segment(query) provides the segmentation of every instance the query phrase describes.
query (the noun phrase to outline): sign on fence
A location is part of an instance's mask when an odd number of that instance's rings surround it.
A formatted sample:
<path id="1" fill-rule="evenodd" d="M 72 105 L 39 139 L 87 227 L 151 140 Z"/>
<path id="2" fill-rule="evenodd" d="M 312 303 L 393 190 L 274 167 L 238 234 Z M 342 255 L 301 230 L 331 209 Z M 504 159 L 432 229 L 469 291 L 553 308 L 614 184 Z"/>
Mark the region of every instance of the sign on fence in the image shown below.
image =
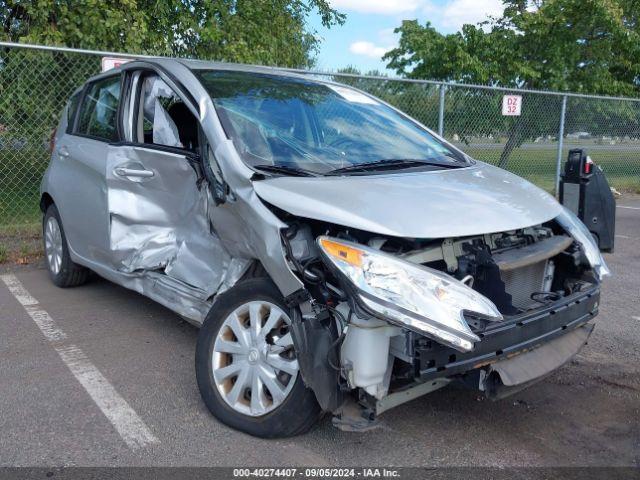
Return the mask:
<path id="1" fill-rule="evenodd" d="M 102 72 L 104 72 L 111 69 L 116 68 L 125 63 L 131 61 L 131 59 L 111 57 L 102 57 L 101 65 L 102 67 Z"/>
<path id="2" fill-rule="evenodd" d="M 522 96 L 518 95 L 504 95 L 502 105 L 502 115 L 507 116 L 521 116 Z"/>

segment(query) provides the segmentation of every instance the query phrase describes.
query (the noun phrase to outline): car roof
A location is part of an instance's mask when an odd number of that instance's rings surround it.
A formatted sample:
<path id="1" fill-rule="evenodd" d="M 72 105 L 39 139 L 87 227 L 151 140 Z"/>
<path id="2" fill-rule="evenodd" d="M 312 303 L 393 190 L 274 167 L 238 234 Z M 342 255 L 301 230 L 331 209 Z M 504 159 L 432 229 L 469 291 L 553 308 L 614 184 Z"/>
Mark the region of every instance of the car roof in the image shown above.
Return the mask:
<path id="1" fill-rule="evenodd" d="M 336 83 L 328 80 L 315 78 L 310 75 L 289 70 L 283 68 L 234 63 L 200 60 L 171 58 L 167 57 L 138 57 L 130 62 L 124 63 L 118 67 L 90 77 L 85 83 L 96 81 L 102 78 L 106 78 L 118 73 L 144 65 L 150 65 L 159 67 L 170 73 L 178 74 L 180 70 L 180 65 L 186 67 L 190 70 L 208 70 L 231 71 L 266 74 L 287 78 L 292 78 L 301 79 L 311 83 L 323 84 L 323 85 Z"/>

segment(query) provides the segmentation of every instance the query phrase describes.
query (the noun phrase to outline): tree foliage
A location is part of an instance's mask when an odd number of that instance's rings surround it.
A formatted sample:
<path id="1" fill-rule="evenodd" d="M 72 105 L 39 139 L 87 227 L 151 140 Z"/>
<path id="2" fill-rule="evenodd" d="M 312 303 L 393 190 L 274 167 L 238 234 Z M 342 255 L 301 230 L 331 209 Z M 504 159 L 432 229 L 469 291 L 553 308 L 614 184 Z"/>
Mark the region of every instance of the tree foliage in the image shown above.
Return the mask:
<path id="1" fill-rule="evenodd" d="M 395 31 L 401 35 L 399 45 L 384 56 L 389 68 L 408 78 L 423 78 L 463 83 L 471 83 L 513 88 L 523 88 L 625 96 L 640 96 L 640 3 L 635 0 L 504 0 L 503 15 L 477 25 L 464 25 L 459 33 L 442 35 L 428 22 L 423 25 L 414 20 L 404 22 Z M 463 135 L 505 134 L 508 138 L 500 159 L 500 166 L 506 166 L 513 149 L 537 136 L 553 135 L 559 130 L 559 103 L 547 97 L 530 95 L 525 98 L 522 117 L 507 119 L 495 115 L 480 121 L 468 114 L 470 105 L 482 105 L 490 112 L 499 112 L 501 96 L 470 90 L 457 89 L 455 101 L 446 105 L 447 125 L 456 128 L 455 132 Z M 610 134 L 616 125 L 625 130 L 624 134 L 638 131 L 638 115 L 630 115 L 629 106 L 621 103 L 608 102 L 591 111 L 584 107 L 584 101 L 569 102 L 568 116 L 577 119 L 592 130 L 606 118 L 609 122 Z M 463 108 L 458 113 L 456 104 Z"/>
<path id="2" fill-rule="evenodd" d="M 505 9 L 502 16 L 477 25 L 464 25 L 461 32 L 445 35 L 436 31 L 429 22 L 422 26 L 415 20 L 403 22 L 395 31 L 401 35 L 399 46 L 386 54 L 384 58 L 389 61 L 388 67 L 411 78 L 425 78 L 511 87 L 558 90 L 609 95 L 640 95 L 640 3 L 636 0 L 539 0 L 535 2 L 524 0 L 504 0 Z"/>
<path id="3" fill-rule="evenodd" d="M 319 14 L 325 27 L 344 23 L 344 16 L 331 8 L 327 0 L 36 0 L 0 0 L 1 37 L 5 40 L 80 48 L 200 58 L 234 62 L 253 63 L 294 67 L 312 66 L 319 41 L 314 31 L 309 30 L 307 21 L 310 14 Z"/>

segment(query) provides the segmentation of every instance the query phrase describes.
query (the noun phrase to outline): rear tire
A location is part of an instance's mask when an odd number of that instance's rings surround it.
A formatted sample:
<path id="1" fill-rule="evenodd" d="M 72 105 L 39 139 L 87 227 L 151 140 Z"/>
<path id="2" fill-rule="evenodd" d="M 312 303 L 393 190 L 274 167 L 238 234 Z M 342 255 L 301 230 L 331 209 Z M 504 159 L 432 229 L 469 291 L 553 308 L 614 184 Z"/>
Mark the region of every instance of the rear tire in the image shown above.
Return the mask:
<path id="1" fill-rule="evenodd" d="M 291 437 L 306 432 L 317 422 L 321 412 L 314 393 L 305 386 L 299 371 L 290 332 L 290 309 L 286 306 L 280 293 L 271 280 L 266 278 L 253 278 L 239 283 L 217 298 L 206 318 L 198 335 L 195 363 L 197 380 L 200 392 L 207 407 L 214 416 L 226 425 L 258 437 L 267 438 Z"/>
<path id="2" fill-rule="evenodd" d="M 73 262 L 70 256 L 66 238 L 62 225 L 59 213 L 55 205 L 51 204 L 47 209 L 43 219 L 43 239 L 45 259 L 51 280 L 57 286 L 63 288 L 78 286 L 83 284 L 87 281 L 89 274 L 88 269 Z"/>

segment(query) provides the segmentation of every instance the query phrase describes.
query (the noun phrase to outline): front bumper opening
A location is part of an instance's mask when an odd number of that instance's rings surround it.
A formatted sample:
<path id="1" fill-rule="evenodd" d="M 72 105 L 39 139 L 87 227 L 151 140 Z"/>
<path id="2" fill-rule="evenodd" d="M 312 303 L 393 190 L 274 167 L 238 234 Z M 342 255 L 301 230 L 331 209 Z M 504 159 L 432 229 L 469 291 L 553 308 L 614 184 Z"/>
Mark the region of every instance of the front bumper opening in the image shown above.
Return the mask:
<path id="1" fill-rule="evenodd" d="M 598 285 L 594 285 L 590 289 L 571 295 L 552 305 L 511 317 L 507 321 L 494 324 L 479 335 L 482 341 L 475 343 L 474 351 L 463 353 L 432 341 L 417 348 L 414 363 L 420 381 L 428 381 L 437 378 L 460 375 L 492 365 L 540 347 L 556 338 L 561 337 L 584 325 L 597 315 L 600 294 Z"/>
<path id="2" fill-rule="evenodd" d="M 578 327 L 534 349 L 507 359 L 498 361 L 489 366 L 488 370 L 483 370 L 484 375 L 480 375 L 479 388 L 485 392 L 486 396 L 492 399 L 504 398 L 518 392 L 543 379 L 566 363 L 578 353 L 587 342 L 594 328 L 593 322 Z"/>

